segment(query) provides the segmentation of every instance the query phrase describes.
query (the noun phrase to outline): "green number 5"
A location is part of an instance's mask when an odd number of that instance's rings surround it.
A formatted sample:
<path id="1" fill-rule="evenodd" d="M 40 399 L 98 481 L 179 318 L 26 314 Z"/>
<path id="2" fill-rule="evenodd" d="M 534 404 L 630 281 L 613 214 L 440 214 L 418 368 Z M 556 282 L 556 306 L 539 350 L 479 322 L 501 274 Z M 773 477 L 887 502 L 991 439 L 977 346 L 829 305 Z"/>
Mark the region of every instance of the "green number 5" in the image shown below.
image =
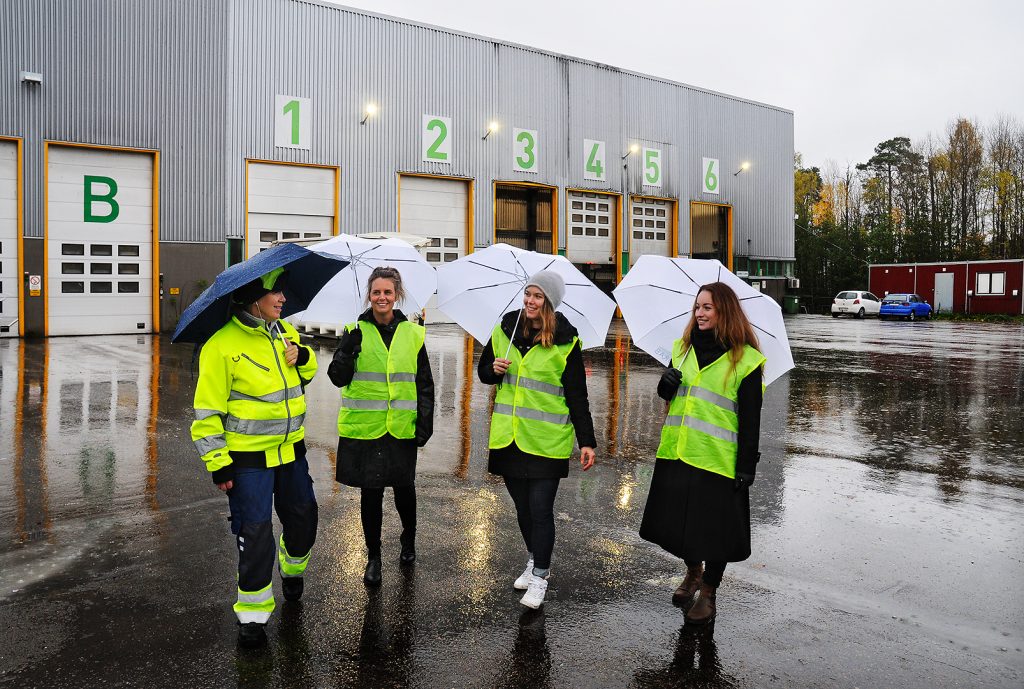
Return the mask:
<path id="1" fill-rule="evenodd" d="M 535 142 L 534 138 L 528 131 L 521 131 L 516 138 L 517 143 L 523 144 L 522 156 L 516 156 L 516 162 L 520 168 L 528 170 L 534 167 L 536 160 L 534 152 Z"/>
<path id="2" fill-rule="evenodd" d="M 647 149 L 645 157 L 645 179 L 648 184 L 657 184 L 660 180 L 660 163 L 659 165 L 660 152 L 652 149 Z"/>
<path id="3" fill-rule="evenodd" d="M 427 126 L 428 131 L 438 130 L 438 136 L 431 145 L 427 148 L 427 157 L 433 159 L 444 160 L 448 160 L 448 153 L 438 150 L 447 137 L 448 131 L 444 121 L 437 119 L 431 119 Z"/>

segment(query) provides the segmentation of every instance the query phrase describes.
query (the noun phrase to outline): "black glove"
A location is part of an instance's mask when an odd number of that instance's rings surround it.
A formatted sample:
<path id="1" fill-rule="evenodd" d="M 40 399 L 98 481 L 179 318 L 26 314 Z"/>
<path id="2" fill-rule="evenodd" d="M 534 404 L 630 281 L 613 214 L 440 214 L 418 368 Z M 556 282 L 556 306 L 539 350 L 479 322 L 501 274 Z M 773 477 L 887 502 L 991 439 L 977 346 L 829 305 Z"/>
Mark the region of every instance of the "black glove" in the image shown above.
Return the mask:
<path id="1" fill-rule="evenodd" d="M 362 330 L 358 328 L 348 332 L 342 342 L 339 348 L 342 352 L 348 356 L 353 357 L 359 354 L 361 350 Z"/>
<path id="2" fill-rule="evenodd" d="M 663 373 L 659 382 L 657 391 L 659 396 L 666 401 L 671 401 L 676 395 L 682 378 L 682 374 L 680 370 L 674 367 L 667 367 Z"/>
<path id="3" fill-rule="evenodd" d="M 744 473 L 736 473 L 735 478 L 735 490 L 739 490 L 749 488 L 755 480 L 755 474 L 751 473 L 750 474 Z"/>
<path id="4" fill-rule="evenodd" d="M 415 436 L 416 443 L 417 447 L 424 447 L 429 440 L 433 433 L 428 431 L 417 428 Z"/>
<path id="5" fill-rule="evenodd" d="M 234 480 L 235 476 L 235 467 L 233 463 L 211 472 L 212 479 L 215 484 L 222 484 Z"/>

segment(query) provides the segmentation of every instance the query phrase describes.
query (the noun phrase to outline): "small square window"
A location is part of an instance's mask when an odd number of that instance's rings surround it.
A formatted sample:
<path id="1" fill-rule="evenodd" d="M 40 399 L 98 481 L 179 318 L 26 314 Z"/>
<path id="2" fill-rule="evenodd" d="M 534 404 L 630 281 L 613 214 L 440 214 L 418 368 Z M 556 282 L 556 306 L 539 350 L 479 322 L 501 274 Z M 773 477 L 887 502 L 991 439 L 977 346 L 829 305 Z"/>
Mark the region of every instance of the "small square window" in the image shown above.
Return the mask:
<path id="1" fill-rule="evenodd" d="M 437 237 L 431 237 L 430 240 L 429 246 L 432 247 L 440 247 L 441 245 L 441 238 Z"/>
<path id="2" fill-rule="evenodd" d="M 598 236 L 603 237 L 608 237 L 609 235 L 609 230 L 606 228 L 599 228 L 598 231 Z"/>
<path id="3" fill-rule="evenodd" d="M 282 239 L 295 239 L 300 238 L 300 232 L 282 232 L 281 235 Z"/>
<path id="4" fill-rule="evenodd" d="M 426 252 L 426 258 L 428 262 L 441 262 L 441 252 Z"/>
<path id="5" fill-rule="evenodd" d="M 459 242 L 457 238 L 444 238 L 444 248 L 458 248 Z"/>
<path id="6" fill-rule="evenodd" d="M 655 233 L 653 232 L 645 232 L 643 237 L 647 240 L 654 240 L 655 238 Z"/>
<path id="7" fill-rule="evenodd" d="M 578 236 L 582 236 L 583 234 L 583 228 L 581 227 L 576 226 L 572 227 L 572 234 Z"/>
<path id="8" fill-rule="evenodd" d="M 85 283 L 81 281 L 61 281 L 61 292 L 67 294 L 81 294 L 85 292 Z"/>
<path id="9" fill-rule="evenodd" d="M 307 232 L 303 234 L 304 239 L 305 238 L 320 238 L 324 236 L 320 233 L 316 232 Z"/>
<path id="10" fill-rule="evenodd" d="M 587 227 L 585 232 L 586 236 L 596 236 L 596 228 L 591 227 Z"/>
<path id="11" fill-rule="evenodd" d="M 450 253 L 446 252 L 444 255 L 444 262 L 450 262 L 454 261 L 458 259 L 458 253 Z"/>
<path id="12" fill-rule="evenodd" d="M 138 282 L 119 282 L 117 292 L 123 294 L 140 293 L 140 286 Z"/>
<path id="13" fill-rule="evenodd" d="M 658 208 L 656 213 L 657 217 L 666 217 L 666 210 L 663 208 Z"/>
<path id="14" fill-rule="evenodd" d="M 583 214 L 577 213 L 573 213 L 571 216 L 571 221 L 574 222 L 583 222 L 583 218 L 584 218 Z"/>
<path id="15" fill-rule="evenodd" d="M 85 249 L 84 244 L 62 244 L 62 255 L 77 256 L 85 256 Z"/>
<path id="16" fill-rule="evenodd" d="M 119 275 L 139 275 L 140 271 L 140 267 L 139 264 L 129 263 L 122 263 L 118 265 L 118 271 L 117 271 Z"/>
<path id="17" fill-rule="evenodd" d="M 662 232 L 657 232 L 656 235 L 656 239 L 659 240 L 665 240 L 666 238 L 666 233 Z"/>
<path id="18" fill-rule="evenodd" d="M 90 266 L 90 274 L 107 275 L 113 274 L 113 265 L 110 263 L 92 263 Z"/>
<path id="19" fill-rule="evenodd" d="M 646 208 L 645 210 L 645 214 L 649 216 L 654 216 L 655 214 L 655 209 L 653 208 Z"/>
<path id="20" fill-rule="evenodd" d="M 107 281 L 100 282 L 94 281 L 89 284 L 90 293 L 112 293 L 112 283 Z"/>
<path id="21" fill-rule="evenodd" d="M 583 210 L 583 203 L 579 201 L 573 201 L 572 204 L 572 209 L 575 210 Z"/>
<path id="22" fill-rule="evenodd" d="M 260 242 L 268 243 L 272 243 L 278 239 L 278 233 L 276 232 L 261 231 L 259 235 Z"/>
<path id="23" fill-rule="evenodd" d="M 587 202 L 586 205 L 586 210 L 588 211 L 592 211 L 596 210 L 597 206 L 597 204 L 593 202 Z"/>
<path id="24" fill-rule="evenodd" d="M 634 220 L 633 218 L 633 227 L 643 227 L 643 220 L 639 218 L 635 218 Z"/>
<path id="25" fill-rule="evenodd" d="M 598 219 L 598 223 L 601 224 L 605 225 L 609 224 L 610 217 L 606 216 L 599 216 Z"/>
<path id="26" fill-rule="evenodd" d="M 653 220 L 645 220 L 645 227 L 648 228 L 653 228 L 655 225 Z"/>
<path id="27" fill-rule="evenodd" d="M 62 266 L 62 274 L 84 274 L 85 270 L 84 267 L 84 263 L 74 262 L 72 263 L 66 262 L 61 264 Z"/>
<path id="28" fill-rule="evenodd" d="M 140 247 L 137 245 L 118 245 L 118 256 L 127 257 L 136 257 L 140 256 Z"/>
<path id="29" fill-rule="evenodd" d="M 113 256 L 113 246 L 109 244 L 95 244 L 90 247 L 90 254 L 93 256 Z"/>
<path id="30" fill-rule="evenodd" d="M 609 210 L 609 204 L 607 203 L 599 203 L 598 206 L 598 210 L 602 212 L 608 212 Z"/>
<path id="31" fill-rule="evenodd" d="M 633 214 L 636 215 L 642 215 L 643 213 L 643 208 L 639 206 L 634 206 L 633 209 Z"/>
<path id="32" fill-rule="evenodd" d="M 633 231 L 632 235 L 633 239 L 643 239 L 643 232 L 641 231 Z"/>
<path id="33" fill-rule="evenodd" d="M 596 216 L 594 215 L 587 215 L 585 219 L 586 224 L 587 223 L 591 223 L 592 224 L 596 222 Z"/>
<path id="34" fill-rule="evenodd" d="M 666 229 L 666 222 L 661 220 L 657 221 L 656 220 L 655 227 L 658 229 Z"/>

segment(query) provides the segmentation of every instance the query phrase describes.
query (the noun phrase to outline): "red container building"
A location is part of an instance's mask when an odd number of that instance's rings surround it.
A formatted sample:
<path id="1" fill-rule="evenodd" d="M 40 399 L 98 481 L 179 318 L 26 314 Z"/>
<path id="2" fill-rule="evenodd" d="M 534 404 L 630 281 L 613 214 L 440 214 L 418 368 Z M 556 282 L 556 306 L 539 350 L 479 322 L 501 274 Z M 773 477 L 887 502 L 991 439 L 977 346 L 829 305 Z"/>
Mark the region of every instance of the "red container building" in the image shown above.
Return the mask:
<path id="1" fill-rule="evenodd" d="M 906 264 L 878 264 L 869 266 L 869 290 L 880 297 L 893 293 L 916 293 L 932 305 L 936 312 L 976 313 L 1024 315 L 1024 259 Z"/>

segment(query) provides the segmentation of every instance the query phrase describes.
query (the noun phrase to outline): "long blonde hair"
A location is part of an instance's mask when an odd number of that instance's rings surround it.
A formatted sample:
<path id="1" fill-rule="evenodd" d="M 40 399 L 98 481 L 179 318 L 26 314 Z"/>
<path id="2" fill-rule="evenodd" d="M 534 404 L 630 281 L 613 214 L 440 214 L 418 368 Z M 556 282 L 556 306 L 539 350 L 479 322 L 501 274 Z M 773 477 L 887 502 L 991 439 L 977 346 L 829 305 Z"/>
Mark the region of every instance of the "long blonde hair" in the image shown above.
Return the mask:
<path id="1" fill-rule="evenodd" d="M 738 298 L 732 288 L 721 281 L 702 285 L 698 291 L 698 295 L 705 291 L 709 293 L 717 314 L 717 320 L 714 331 L 716 340 L 729 348 L 731 371 L 735 369 L 743 355 L 744 346 L 749 345 L 755 349 L 759 349 L 759 342 L 753 327 L 742 308 Z M 688 323 L 683 332 L 683 351 L 689 348 L 696 327 L 696 300 Z"/>
<path id="2" fill-rule="evenodd" d="M 543 347 L 547 348 L 553 345 L 557 321 L 554 309 L 545 293 L 543 305 L 540 310 L 541 327 L 534 337 L 533 342 L 538 343 Z M 525 317 L 521 317 L 522 327 L 522 334 L 525 340 L 529 335 L 530 324 Z M 523 316 L 525 316 L 525 307 L 523 311 Z"/>

